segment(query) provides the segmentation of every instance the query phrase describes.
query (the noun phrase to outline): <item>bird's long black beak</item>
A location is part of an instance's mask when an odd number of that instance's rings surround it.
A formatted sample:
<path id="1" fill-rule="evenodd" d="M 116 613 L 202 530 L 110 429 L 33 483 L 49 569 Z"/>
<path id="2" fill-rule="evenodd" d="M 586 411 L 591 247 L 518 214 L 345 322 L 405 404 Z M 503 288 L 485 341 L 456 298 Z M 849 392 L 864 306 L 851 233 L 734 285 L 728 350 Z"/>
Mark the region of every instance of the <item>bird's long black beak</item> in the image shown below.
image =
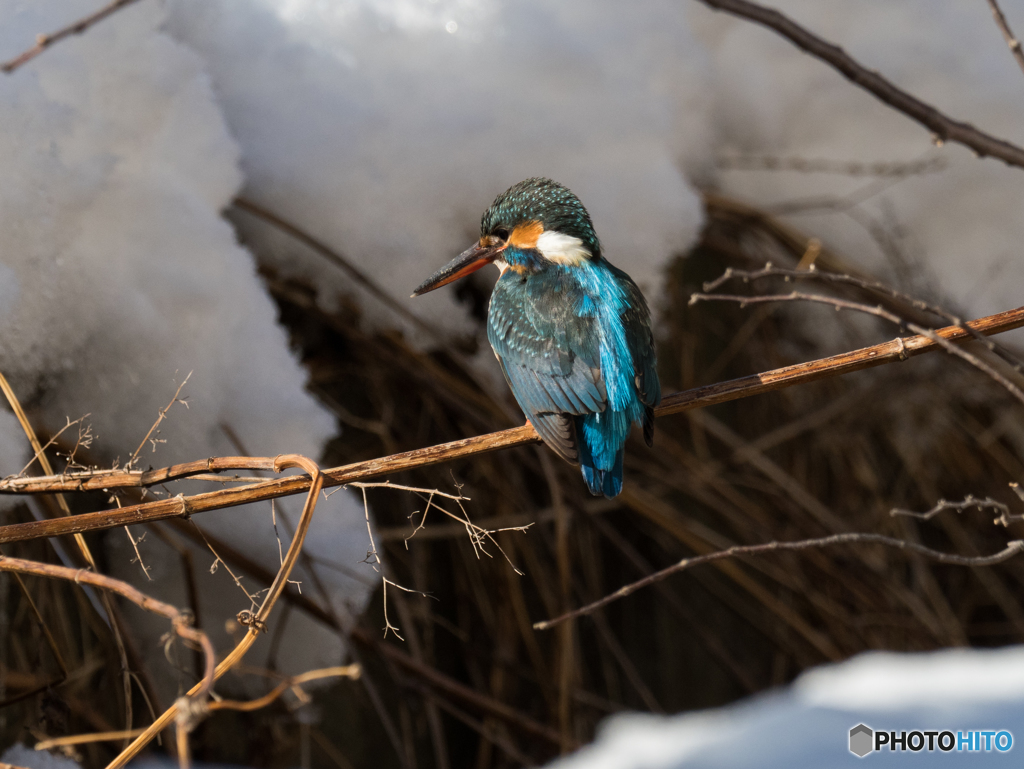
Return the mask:
<path id="1" fill-rule="evenodd" d="M 466 276 L 492 262 L 500 256 L 505 244 L 483 245 L 479 243 L 472 246 L 424 281 L 410 296 L 414 298 Z"/>

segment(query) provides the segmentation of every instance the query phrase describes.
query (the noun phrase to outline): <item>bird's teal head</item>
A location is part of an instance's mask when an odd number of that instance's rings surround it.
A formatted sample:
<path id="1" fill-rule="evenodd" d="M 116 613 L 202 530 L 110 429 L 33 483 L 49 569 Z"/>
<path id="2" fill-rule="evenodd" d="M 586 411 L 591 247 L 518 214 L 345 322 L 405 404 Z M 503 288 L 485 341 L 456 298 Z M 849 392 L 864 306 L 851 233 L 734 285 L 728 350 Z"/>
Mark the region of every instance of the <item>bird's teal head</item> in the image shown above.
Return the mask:
<path id="1" fill-rule="evenodd" d="M 588 213 L 577 197 L 567 187 L 545 178 L 531 178 L 514 185 L 498 196 L 482 216 L 480 240 L 421 284 L 413 293 L 414 297 L 435 289 L 469 274 L 490 263 L 496 263 L 501 270 L 510 269 L 524 273 L 540 271 L 553 266 L 577 266 L 587 260 L 600 257 L 600 245 Z"/>

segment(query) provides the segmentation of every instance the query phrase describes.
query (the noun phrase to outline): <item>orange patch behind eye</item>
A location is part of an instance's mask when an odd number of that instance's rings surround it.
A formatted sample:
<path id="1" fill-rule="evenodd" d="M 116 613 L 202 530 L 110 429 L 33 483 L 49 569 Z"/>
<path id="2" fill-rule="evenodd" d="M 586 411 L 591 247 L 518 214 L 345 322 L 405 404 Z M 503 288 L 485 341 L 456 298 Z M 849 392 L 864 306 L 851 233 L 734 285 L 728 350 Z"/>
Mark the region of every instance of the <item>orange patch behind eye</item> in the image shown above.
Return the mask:
<path id="1" fill-rule="evenodd" d="M 519 225 L 513 230 L 508 239 L 508 243 L 515 247 L 525 249 L 535 249 L 539 238 L 544 231 L 543 223 L 536 221 L 530 221 Z"/>

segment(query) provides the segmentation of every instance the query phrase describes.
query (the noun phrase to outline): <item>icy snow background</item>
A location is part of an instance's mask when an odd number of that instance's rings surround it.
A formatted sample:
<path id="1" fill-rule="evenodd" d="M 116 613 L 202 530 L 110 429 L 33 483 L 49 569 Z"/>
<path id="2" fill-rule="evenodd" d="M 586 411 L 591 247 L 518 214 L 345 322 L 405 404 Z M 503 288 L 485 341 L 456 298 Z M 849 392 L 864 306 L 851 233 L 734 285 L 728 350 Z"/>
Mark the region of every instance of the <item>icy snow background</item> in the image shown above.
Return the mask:
<path id="1" fill-rule="evenodd" d="M 100 461 L 127 460 L 185 376 L 194 372 L 184 392 L 189 407 L 176 406 L 161 427 L 159 451 L 142 453 L 142 467 L 237 452 L 220 425 L 229 425 L 252 455 L 299 453 L 318 458 L 325 440 L 336 432 L 335 420 L 303 390 L 306 375 L 290 352 L 274 306 L 259 281 L 251 255 L 238 246 L 234 232 L 220 214 L 242 185 L 238 145 L 228 131 L 200 56 L 159 30 L 165 11 L 157 2 L 138 2 L 83 36 L 66 41 L 11 76 L 0 76 L 0 160 L 5 182 L 0 188 L 0 367 L 32 414 L 50 430 L 89 412 Z M 343 492 L 322 502 L 309 537 L 312 548 L 357 570 L 367 550 L 362 505 Z M 6 60 L 41 30 L 52 30 L 96 8 L 93 1 L 44 3 L 0 2 L 0 53 Z M 268 506 L 206 515 L 199 524 L 275 570 L 279 559 Z M 186 605 L 180 561 L 151 536 L 141 551 L 155 578 L 143 589 L 178 605 Z M 309 641 L 293 663 L 301 669 L 336 663 L 342 654 L 336 638 L 306 618 L 296 617 L 291 629 Z M 203 614 L 230 618 L 249 604 L 222 568 L 214 578 L 201 579 Z M 0 476 L 18 472 L 26 460 L 26 440 L 13 415 L 0 411 Z M 158 639 L 167 629 L 166 621 L 141 612 L 132 615 L 154 669 L 168 671 Z M 111 537 L 113 575 L 144 582 L 126 536 Z M 359 609 L 369 590 L 346 576 L 324 572 L 338 604 L 348 601 Z M 208 551 L 196 551 L 196 566 L 203 571 L 214 559 Z M 221 619 L 211 624 L 218 647 L 226 645 Z"/>
<path id="2" fill-rule="evenodd" d="M 1020 306 L 1024 264 L 1019 252 L 1024 226 L 1020 215 L 1024 174 L 995 160 L 978 161 L 969 150 L 953 145 L 932 149 L 926 130 L 857 88 L 827 66 L 803 54 L 774 33 L 747 22 L 712 13 L 691 3 L 695 34 L 712 53 L 714 121 L 721 151 L 840 160 L 885 161 L 943 158 L 948 164 L 946 172 L 909 178 L 869 200 L 863 209 L 880 222 L 890 215 L 904 232 L 903 247 L 933 272 L 948 295 L 972 314 L 979 315 Z M 837 43 L 868 68 L 876 68 L 892 82 L 950 115 L 1017 144 L 1024 144 L 1024 79 L 984 4 L 921 0 L 820 3 L 809 0 L 769 2 L 815 33 Z M 811 174 L 730 171 L 717 180 L 726 193 L 767 206 L 818 195 L 842 196 L 865 185 L 870 179 Z M 884 275 L 885 259 L 865 228 L 845 214 L 789 216 L 791 223 L 816 235 L 850 259 Z M 1010 0 L 1000 3 L 1018 34 L 1024 30 L 1024 1 Z"/>
<path id="3" fill-rule="evenodd" d="M 496 193 L 528 175 L 549 175 L 571 186 L 588 205 L 610 258 L 628 270 L 656 301 L 661 267 L 694 240 L 702 223 L 698 189 L 706 186 L 765 207 L 811 195 L 843 196 L 868 181 L 841 176 L 716 170 L 714 157 L 739 153 L 886 162 L 942 157 L 947 170 L 894 184 L 862 207 L 873 218 L 899 225 L 901 245 L 934 272 L 945 291 L 974 315 L 1020 305 L 1023 173 L 953 146 L 933 148 L 926 132 L 766 30 L 682 0 L 653 0 L 642 8 L 605 0 L 499 2 L 495 0 L 141 0 L 80 36 L 61 42 L 11 76 L 0 77 L 0 234 L 0 366 L 40 422 L 51 429 L 89 411 L 103 461 L 128 457 L 182 377 L 191 370 L 188 410 L 177 407 L 163 429 L 154 464 L 234 452 L 220 424 L 231 426 L 253 454 L 304 453 L 315 457 L 337 425 L 303 389 L 305 378 L 275 321 L 275 311 L 223 211 L 239 191 L 338 248 L 402 302 L 413 286 L 475 238 L 480 214 Z M 1013 141 L 1024 142 L 1024 82 L 984 4 L 931 0 L 831 2 L 780 0 L 775 5 L 939 108 Z M 35 37 L 96 9 L 96 0 L 0 0 L 0 59 L 21 52 Z M 863 267 L 887 275 L 886 259 L 863 225 L 842 212 L 790 215 L 789 219 Z M 337 493 L 321 509 L 311 540 L 334 560 L 354 565 L 366 554 L 359 506 Z M 205 514 L 204 525 L 272 566 L 277 554 L 266 510 Z M 284 269 L 315 278 L 325 301 L 352 289 L 338 273 L 289 249 L 237 215 L 245 236 Z M 453 292 L 441 290 L 408 305 L 451 334 L 474 331 Z M 0 414 L 0 475 L 18 471 L 24 460 L 24 437 L 8 414 Z M 367 588 L 333 574 L 332 595 L 358 609 Z M 1024 31 L 1024 1 L 1006 0 L 1003 8 L 1019 32 Z M 398 321 L 367 300 L 368 318 L 379 326 Z M 209 598 L 237 611 L 238 594 L 225 595 Z M 177 573 L 170 562 L 153 564 L 170 583 Z"/>
<path id="4" fill-rule="evenodd" d="M 978 314 L 1014 305 L 1024 269 L 1013 248 L 1024 232 L 1017 215 L 1024 176 L 993 161 L 978 162 L 960 147 L 933 148 L 927 132 L 765 29 L 683 0 L 646 2 L 641 13 L 620 3 L 474 0 L 215 0 L 201 5 L 173 0 L 167 30 L 203 55 L 230 128 L 242 146 L 247 195 L 337 245 L 398 298 L 467 244 L 487 203 L 511 183 L 530 175 L 545 174 L 569 184 L 590 209 L 608 253 L 656 297 L 660 268 L 668 256 L 685 249 L 699 231 L 701 215 L 695 189 L 705 185 L 764 206 L 819 194 L 840 197 L 871 180 L 824 174 L 714 171 L 714 156 L 742 153 L 865 161 L 907 161 L 940 156 L 948 169 L 897 183 L 865 204 L 865 213 L 900 227 L 903 248 L 938 272 L 953 299 Z M 1016 142 L 1024 141 L 1024 82 L 986 8 L 944 0 L 840 3 L 788 0 L 775 5 L 943 110 Z M 789 217 L 867 268 L 885 272 L 884 257 L 864 226 L 843 213 Z M 410 306 L 446 328 L 465 330 L 465 314 L 452 311 L 453 291 L 426 295 Z M 292 268 L 344 285 L 319 264 Z M 1024 1 L 1010 0 L 1004 10 L 1024 27 Z"/>
<path id="5" fill-rule="evenodd" d="M 695 238 L 701 221 L 700 200 L 679 166 L 706 162 L 711 149 L 703 55 L 688 31 L 686 2 L 663 0 L 646 4 L 642 14 L 622 13 L 618 2 L 556 3 L 540 0 L 512 3 L 466 0 L 411 1 L 217 0 L 205 3 L 173 2 L 168 31 L 203 55 L 230 128 L 242 146 L 247 195 L 329 243 L 338 244 L 349 257 L 403 302 L 424 277 L 478 238 L 480 215 L 495 196 L 516 181 L 533 175 L 560 179 L 581 196 L 598 222 L 607 253 L 628 266 L 642 287 L 656 293 L 660 264 Z M 452 311 L 453 291 L 430 293 L 409 306 L 445 329 L 466 331 L 466 314 Z M 335 277 L 317 264 L 319 280 Z"/>
<path id="6" fill-rule="evenodd" d="M 785 688 L 745 700 L 730 707 L 670 717 L 634 714 L 613 717 L 604 723 L 594 744 L 550 765 L 550 769 L 672 769 L 688 767 L 714 767 L 718 769 L 818 769 L 822 767 L 873 766 L 905 766 L 909 762 L 948 766 L 1019 766 L 1024 715 L 1024 647 L 1010 647 L 999 650 L 950 650 L 925 654 L 868 653 L 836 665 L 823 666 L 806 672 Z M 1010 751 L 970 752 L 871 752 L 862 760 L 848 751 L 848 731 L 861 723 L 883 731 L 948 730 L 953 732 L 1009 730 L 1015 742 Z"/>

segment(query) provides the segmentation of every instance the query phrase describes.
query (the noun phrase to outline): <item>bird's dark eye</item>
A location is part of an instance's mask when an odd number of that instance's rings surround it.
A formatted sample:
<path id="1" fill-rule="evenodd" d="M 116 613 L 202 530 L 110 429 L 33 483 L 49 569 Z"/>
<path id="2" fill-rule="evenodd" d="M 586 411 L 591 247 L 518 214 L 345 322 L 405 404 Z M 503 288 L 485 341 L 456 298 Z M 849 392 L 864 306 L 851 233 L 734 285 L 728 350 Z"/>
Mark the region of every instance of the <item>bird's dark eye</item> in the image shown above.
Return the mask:
<path id="1" fill-rule="evenodd" d="M 510 233 L 505 227 L 500 227 L 492 231 L 493 235 L 504 241 L 508 239 Z"/>

